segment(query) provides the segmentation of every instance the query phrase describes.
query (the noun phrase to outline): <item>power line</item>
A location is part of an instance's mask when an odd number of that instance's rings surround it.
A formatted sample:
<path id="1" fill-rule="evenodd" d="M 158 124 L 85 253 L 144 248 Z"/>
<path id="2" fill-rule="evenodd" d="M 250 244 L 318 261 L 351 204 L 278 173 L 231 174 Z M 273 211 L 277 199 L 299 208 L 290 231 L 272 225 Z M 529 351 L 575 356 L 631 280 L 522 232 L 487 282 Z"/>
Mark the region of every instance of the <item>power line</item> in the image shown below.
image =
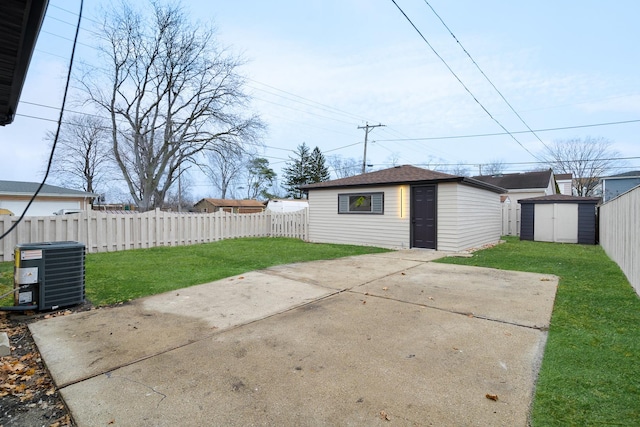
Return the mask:
<path id="1" fill-rule="evenodd" d="M 396 2 L 395 0 L 391 0 L 397 8 L 407 20 L 433 52 L 436 55 L 449 71 L 458 81 L 474 100 L 486 113 L 493 121 L 497 124 L 519 145 L 528 153 L 537 160 L 541 160 L 523 145 L 515 136 L 511 134 L 501 122 L 495 118 L 470 90 L 458 76 L 439 53 L 435 49 L 422 33 L 403 10 Z"/>
<path id="2" fill-rule="evenodd" d="M 47 179 L 51 168 L 56 147 L 59 138 L 69 86 L 70 86 L 71 76 L 74 59 L 80 27 L 82 16 L 83 0 L 80 0 L 80 9 L 74 38 L 67 73 L 66 80 L 61 107 L 60 108 L 58 122 L 49 157 L 46 170 L 42 180 L 35 192 L 30 199 L 17 221 L 13 223 L 9 229 L 0 236 L 0 240 L 1 240 L 13 231 L 23 219 L 27 211 L 39 194 Z"/>
<path id="3" fill-rule="evenodd" d="M 407 141 L 419 141 L 432 140 L 455 139 L 472 138 L 483 137 L 502 136 L 512 134 L 519 134 L 530 133 L 530 131 L 520 131 L 496 133 L 478 134 L 430 137 L 412 138 L 400 139 L 380 139 L 373 142 L 384 142 Z M 632 120 L 600 123 L 581 125 L 561 127 L 538 129 L 534 132 L 544 132 L 575 129 L 584 128 L 604 126 L 627 124 L 640 122 L 640 119 L 634 119 Z"/>
<path id="4" fill-rule="evenodd" d="M 434 9 L 427 0 L 423 0 L 427 5 L 454 39 L 482 75 L 498 94 L 511 110 L 526 127 L 542 144 L 545 148 L 549 149 L 549 148 L 536 133 L 530 127 L 526 122 L 504 96 L 502 93 L 494 84 L 485 73 L 458 39 L 447 25 L 440 16 Z"/>

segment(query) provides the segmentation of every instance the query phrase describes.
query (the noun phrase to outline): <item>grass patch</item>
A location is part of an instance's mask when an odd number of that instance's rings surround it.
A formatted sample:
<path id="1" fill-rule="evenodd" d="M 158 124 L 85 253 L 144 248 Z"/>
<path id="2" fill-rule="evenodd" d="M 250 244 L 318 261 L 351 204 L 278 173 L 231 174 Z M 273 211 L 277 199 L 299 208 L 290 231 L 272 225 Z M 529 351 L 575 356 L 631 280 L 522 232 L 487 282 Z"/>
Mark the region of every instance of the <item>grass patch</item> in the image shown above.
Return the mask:
<path id="1" fill-rule="evenodd" d="M 214 243 L 174 247 L 162 247 L 106 253 L 90 254 L 86 256 L 86 298 L 97 306 L 111 304 L 208 282 L 276 265 L 324 259 L 331 259 L 361 254 L 386 252 L 386 249 L 360 246 L 306 243 L 298 239 L 280 238 L 245 238 L 218 241 Z M 13 286 L 13 262 L 0 263 L 0 294 L 9 291 Z M 0 301 L 0 305 L 13 305 L 13 300 L 11 296 Z"/>
<path id="2" fill-rule="evenodd" d="M 507 237 L 506 243 L 475 253 L 472 258 L 446 258 L 439 262 L 550 274 L 554 274 L 560 277 L 547 343 L 536 389 L 532 414 L 532 426 L 597 426 L 608 425 L 625 426 L 638 425 L 640 418 L 640 300 L 617 265 L 606 255 L 600 246 L 579 245 L 521 241 L 517 238 Z"/>

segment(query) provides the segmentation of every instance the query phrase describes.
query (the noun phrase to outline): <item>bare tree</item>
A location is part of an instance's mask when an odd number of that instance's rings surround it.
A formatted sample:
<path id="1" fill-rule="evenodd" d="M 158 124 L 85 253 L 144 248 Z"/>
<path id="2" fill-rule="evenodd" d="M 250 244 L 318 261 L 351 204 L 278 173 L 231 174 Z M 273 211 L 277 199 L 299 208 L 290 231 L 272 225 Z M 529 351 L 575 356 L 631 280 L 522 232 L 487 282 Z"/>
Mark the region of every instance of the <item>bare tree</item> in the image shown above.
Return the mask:
<path id="1" fill-rule="evenodd" d="M 90 101 L 109 114 L 111 137 L 114 157 L 135 202 L 142 211 L 160 205 L 177 178 L 180 165 L 192 161 L 197 153 L 215 148 L 220 152 L 234 146 L 238 140 L 253 141 L 262 125 L 258 117 L 244 114 L 248 99 L 242 89 L 243 81 L 236 71 L 242 62 L 216 46 L 213 30 L 190 22 L 180 7 L 153 2 L 148 3 L 149 14 L 135 9 L 123 1 L 119 10 L 115 7 L 106 13 L 103 27 L 104 43 L 101 49 L 108 62 L 86 74 L 82 82 Z"/>
<path id="2" fill-rule="evenodd" d="M 588 137 L 584 138 L 574 138 L 555 141 L 546 148 L 542 154 L 542 158 L 546 161 L 549 167 L 553 169 L 554 173 L 573 173 L 573 188 L 575 193 L 580 196 L 591 196 L 598 184 L 600 177 L 608 175 L 614 170 L 624 165 L 623 161 L 619 160 L 620 154 L 611 148 L 613 142 L 603 137 Z"/>
<path id="3" fill-rule="evenodd" d="M 193 199 L 192 190 L 193 182 L 186 170 L 181 170 L 177 182 L 167 193 L 166 198 L 163 204 L 163 207 L 180 212 L 185 211 L 191 211 L 195 203 Z"/>
<path id="4" fill-rule="evenodd" d="M 447 172 L 448 173 L 458 176 L 470 176 L 470 170 L 468 166 L 463 163 L 459 163 L 451 167 Z"/>
<path id="5" fill-rule="evenodd" d="M 208 177 L 213 186 L 219 191 L 220 197 L 223 199 L 227 197 L 228 192 L 232 191 L 236 184 L 240 179 L 246 167 L 246 158 L 245 153 L 241 146 L 237 145 L 225 150 L 213 150 L 205 153 L 206 163 L 199 165 L 204 174 Z"/>
<path id="6" fill-rule="evenodd" d="M 362 161 L 354 158 L 349 157 L 345 157 L 338 155 L 327 156 L 327 161 L 328 165 L 336 176 L 338 178 L 343 178 L 356 175 L 361 173 Z"/>
<path id="7" fill-rule="evenodd" d="M 105 125 L 104 121 L 97 117 L 84 115 L 76 115 L 70 117 L 62 126 L 50 172 L 52 178 L 68 187 L 80 189 L 93 193 L 104 190 L 103 181 L 112 169 L 108 129 Z M 46 139 L 53 144 L 54 134 L 48 133 Z"/>
<path id="8" fill-rule="evenodd" d="M 480 175 L 497 175 L 502 174 L 506 171 L 506 166 L 503 160 L 495 159 L 488 163 L 479 165 L 479 169 Z"/>

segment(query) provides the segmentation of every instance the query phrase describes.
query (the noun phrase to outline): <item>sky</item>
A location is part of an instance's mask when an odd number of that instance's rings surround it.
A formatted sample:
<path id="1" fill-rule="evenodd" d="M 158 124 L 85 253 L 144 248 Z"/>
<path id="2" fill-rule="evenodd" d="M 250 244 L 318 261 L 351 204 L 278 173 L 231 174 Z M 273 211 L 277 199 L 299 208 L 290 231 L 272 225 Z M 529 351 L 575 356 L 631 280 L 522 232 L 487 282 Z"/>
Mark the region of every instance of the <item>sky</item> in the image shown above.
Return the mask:
<path id="1" fill-rule="evenodd" d="M 260 153 L 281 177 L 281 169 L 301 143 L 318 148 L 327 156 L 362 159 L 364 151 L 364 125 L 383 125 L 369 131 L 366 163 L 369 171 L 404 164 L 447 170 L 461 163 L 473 176 L 485 163 L 504 162 L 505 172 L 521 172 L 537 168 L 543 145 L 570 138 L 602 137 L 613 141 L 612 149 L 627 160 L 623 171 L 640 170 L 640 32 L 640 2 L 633 0 L 562 2 L 555 0 L 516 2 L 501 0 L 337 0 L 255 0 L 213 1 L 183 0 L 183 5 L 195 21 L 215 23 L 219 43 L 247 60 L 239 70 L 247 80 L 246 90 L 252 97 L 251 109 L 268 125 Z M 73 0 L 51 0 L 13 124 L 0 128 L 0 180 L 38 181 L 42 178 L 48 155 L 45 133 L 55 131 L 80 1 Z M 98 61 L 95 32 L 101 19 L 100 1 L 86 1 L 75 63 Z M 217 196 L 215 189 L 197 172 L 189 178 L 194 199 Z M 82 106 L 70 104 L 67 110 L 82 111 Z M 72 82 L 71 99 L 78 87 Z"/>

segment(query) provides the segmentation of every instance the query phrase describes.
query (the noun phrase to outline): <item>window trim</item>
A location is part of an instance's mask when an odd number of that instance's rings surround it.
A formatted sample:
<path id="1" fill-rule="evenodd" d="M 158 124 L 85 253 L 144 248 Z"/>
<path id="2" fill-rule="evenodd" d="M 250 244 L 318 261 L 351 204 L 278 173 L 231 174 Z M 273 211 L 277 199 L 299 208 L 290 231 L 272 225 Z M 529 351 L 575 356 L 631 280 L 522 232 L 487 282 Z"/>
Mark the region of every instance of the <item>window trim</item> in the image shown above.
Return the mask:
<path id="1" fill-rule="evenodd" d="M 384 215 L 384 191 L 378 192 L 362 192 L 342 193 L 338 193 L 337 202 L 337 214 L 358 215 L 358 214 L 365 215 Z M 354 196 L 371 196 L 371 211 L 349 211 L 348 209 L 349 205 L 348 198 Z M 374 196 L 379 196 L 380 210 L 375 212 L 374 208 Z M 341 210 L 341 202 L 340 204 L 341 197 L 347 197 L 347 210 Z"/>

